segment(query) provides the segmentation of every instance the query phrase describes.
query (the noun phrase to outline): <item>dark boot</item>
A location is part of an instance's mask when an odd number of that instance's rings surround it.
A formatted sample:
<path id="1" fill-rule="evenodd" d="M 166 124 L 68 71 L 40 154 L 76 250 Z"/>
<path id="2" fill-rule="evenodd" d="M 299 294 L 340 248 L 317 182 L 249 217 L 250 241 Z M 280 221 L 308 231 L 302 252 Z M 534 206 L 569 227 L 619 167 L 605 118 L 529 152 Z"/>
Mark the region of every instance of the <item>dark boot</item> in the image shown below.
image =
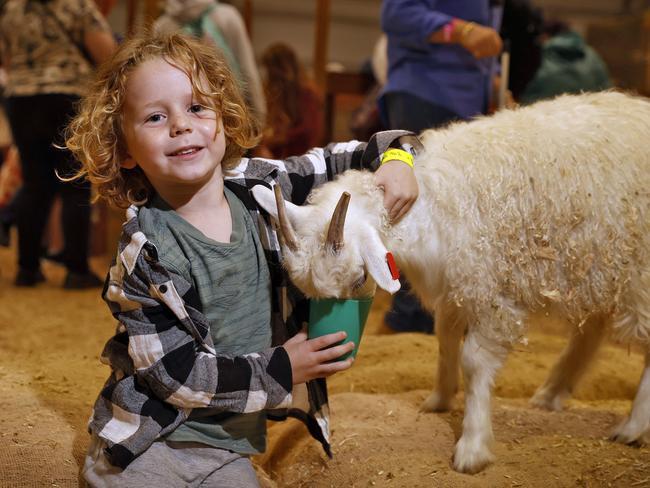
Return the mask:
<path id="1" fill-rule="evenodd" d="M 14 282 L 15 286 L 20 287 L 33 287 L 39 283 L 45 281 L 45 277 L 40 270 L 35 270 L 19 269 Z"/>
<path id="2" fill-rule="evenodd" d="M 63 284 L 63 289 L 84 289 L 102 287 L 104 283 L 101 279 L 91 272 L 80 273 L 69 271 L 67 274 Z"/>

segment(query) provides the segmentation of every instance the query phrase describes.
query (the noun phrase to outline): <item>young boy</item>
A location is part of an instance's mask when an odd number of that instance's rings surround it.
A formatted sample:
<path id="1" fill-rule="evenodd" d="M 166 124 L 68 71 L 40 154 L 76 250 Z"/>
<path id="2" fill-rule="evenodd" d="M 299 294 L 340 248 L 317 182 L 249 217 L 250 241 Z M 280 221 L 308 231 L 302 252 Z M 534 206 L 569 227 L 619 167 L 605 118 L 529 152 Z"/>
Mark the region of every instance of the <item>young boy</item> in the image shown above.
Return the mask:
<path id="1" fill-rule="evenodd" d="M 248 190 L 257 184 L 280 184 L 285 197 L 301 205 L 313 187 L 349 168 L 376 168 L 387 147 L 400 147 L 397 139 L 408 132 L 379 133 L 370 143 L 334 144 L 285 161 L 241 158 L 245 149 L 255 146 L 258 138 L 235 82 L 225 63 L 211 47 L 178 34 L 129 40 L 99 72 L 97 80 L 69 128 L 67 145 L 83 165 L 79 173 L 96 185 L 99 195 L 113 204 L 129 208 L 116 255 L 102 295 L 119 322 L 116 334 L 106 345 L 101 360 L 111 366 L 111 374 L 96 403 L 89 424 L 92 439 L 82 474 L 91 486 L 258 486 L 249 456 L 265 450 L 267 418 L 280 419 L 290 415 L 301 419 L 329 454 L 327 400 L 324 377 L 351 367 L 351 361 L 329 362 L 354 348 L 351 342 L 327 348 L 346 338 L 343 332 L 308 341 L 301 329 L 306 316 L 306 301 L 287 280 L 280 264 L 280 246 L 268 216 L 258 209 Z M 411 167 L 398 160 L 383 164 L 376 174 L 377 184 L 384 187 L 390 217 L 398 218 L 409 209 L 418 193 Z"/>

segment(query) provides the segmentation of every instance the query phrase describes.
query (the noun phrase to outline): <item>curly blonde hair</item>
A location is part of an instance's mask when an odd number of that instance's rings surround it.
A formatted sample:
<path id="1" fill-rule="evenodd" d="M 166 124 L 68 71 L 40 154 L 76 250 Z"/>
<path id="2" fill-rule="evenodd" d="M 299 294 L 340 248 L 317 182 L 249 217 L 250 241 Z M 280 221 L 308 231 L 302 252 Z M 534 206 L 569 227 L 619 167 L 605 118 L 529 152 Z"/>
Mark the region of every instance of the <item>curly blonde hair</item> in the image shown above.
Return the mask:
<path id="1" fill-rule="evenodd" d="M 130 73 L 145 61 L 158 58 L 163 58 L 185 72 L 191 81 L 194 92 L 201 103 L 213 109 L 221 116 L 226 140 L 226 150 L 221 164 L 225 172 L 234 168 L 245 151 L 255 146 L 259 140 L 259 126 L 247 109 L 236 80 L 224 59 L 213 46 L 184 34 L 154 34 L 149 32 L 124 42 L 111 59 L 100 67 L 88 94 L 81 101 L 78 113 L 68 126 L 66 134 L 66 146 L 81 163 L 81 167 L 71 179 L 86 178 L 97 187 L 97 198 L 103 198 L 113 205 L 124 208 L 132 204 L 143 204 L 154 190 L 139 166 L 133 169 L 122 168 L 121 164 L 127 157 L 127 150 L 121 124 L 127 80 Z"/>

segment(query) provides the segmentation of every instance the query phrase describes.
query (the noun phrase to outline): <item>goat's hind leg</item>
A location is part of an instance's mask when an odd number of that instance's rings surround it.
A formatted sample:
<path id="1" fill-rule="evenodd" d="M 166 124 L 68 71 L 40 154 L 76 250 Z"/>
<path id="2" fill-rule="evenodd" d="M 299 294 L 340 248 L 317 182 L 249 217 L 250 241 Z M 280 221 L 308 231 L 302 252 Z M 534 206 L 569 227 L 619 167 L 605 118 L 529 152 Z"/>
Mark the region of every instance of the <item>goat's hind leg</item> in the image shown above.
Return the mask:
<path id="1" fill-rule="evenodd" d="M 611 439 L 618 442 L 627 444 L 650 445 L 650 346 L 648 346 L 645 358 L 645 366 L 633 404 L 631 412 L 627 419 L 624 421 L 615 429 Z"/>
<path id="2" fill-rule="evenodd" d="M 475 332 L 470 331 L 465 340 L 462 352 L 462 363 L 465 382 L 465 409 L 462 435 L 456 445 L 453 462 L 454 469 L 461 472 L 470 473 L 476 473 L 493 461 L 494 457 L 491 451 L 493 436 L 491 417 L 491 391 L 496 374 L 507 357 L 509 348 L 492 340 L 485 339 Z"/>
<path id="3" fill-rule="evenodd" d="M 445 305 L 439 306 L 436 312 L 436 333 L 439 344 L 439 351 L 437 377 L 437 387 L 423 403 L 420 407 L 420 411 L 431 412 L 438 412 L 450 410 L 455 395 L 458 391 L 459 373 L 459 356 L 461 339 L 465 331 L 466 323 L 462 321 L 458 313 L 458 308 L 453 303 L 451 306 Z"/>
<path id="4" fill-rule="evenodd" d="M 533 405 L 545 409 L 558 411 L 562 409 L 563 400 L 569 396 L 594 356 L 604 336 L 606 322 L 601 315 L 590 317 L 579 330 L 572 330 L 569 343 L 552 369 L 545 383 L 539 387 L 529 403 Z"/>

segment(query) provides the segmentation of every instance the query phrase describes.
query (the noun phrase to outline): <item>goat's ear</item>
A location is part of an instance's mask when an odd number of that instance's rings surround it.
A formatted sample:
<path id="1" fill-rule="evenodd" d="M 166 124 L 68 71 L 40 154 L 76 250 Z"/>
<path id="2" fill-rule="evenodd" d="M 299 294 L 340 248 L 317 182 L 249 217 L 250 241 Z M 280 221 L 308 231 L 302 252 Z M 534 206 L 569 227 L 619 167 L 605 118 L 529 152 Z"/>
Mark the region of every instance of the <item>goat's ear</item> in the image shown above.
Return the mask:
<path id="1" fill-rule="evenodd" d="M 251 190 L 254 198 L 261 207 L 271 215 L 274 219 L 278 220 L 278 214 L 274 191 L 262 185 L 256 185 Z M 292 222 L 296 222 L 307 210 L 285 200 L 285 204 L 288 217 Z"/>
<path id="2" fill-rule="evenodd" d="M 277 208 L 274 195 L 274 192 L 270 189 L 262 185 L 256 185 L 251 190 L 254 197 L 258 204 L 272 216 L 277 219 Z"/>
<path id="3" fill-rule="evenodd" d="M 383 244 L 377 231 L 369 225 L 362 225 L 363 229 L 361 232 L 363 237 L 361 249 L 361 255 L 368 271 L 379 287 L 392 294 L 398 291 L 401 286 L 400 282 L 392 277 L 386 258 L 387 250 Z"/>

